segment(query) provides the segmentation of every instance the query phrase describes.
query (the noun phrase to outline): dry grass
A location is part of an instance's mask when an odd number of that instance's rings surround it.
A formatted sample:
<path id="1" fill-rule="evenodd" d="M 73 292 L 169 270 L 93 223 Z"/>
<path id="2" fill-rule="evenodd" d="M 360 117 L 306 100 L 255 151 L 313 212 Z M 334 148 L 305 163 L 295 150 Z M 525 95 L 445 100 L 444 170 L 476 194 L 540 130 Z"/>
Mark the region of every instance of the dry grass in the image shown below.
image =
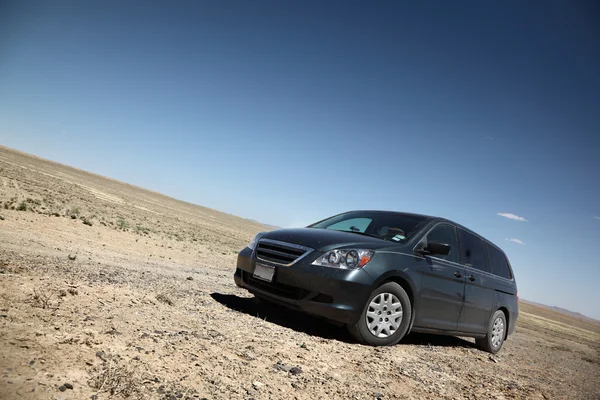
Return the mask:
<path id="1" fill-rule="evenodd" d="M 169 295 L 165 293 L 161 293 L 156 296 L 156 300 L 160 301 L 161 302 L 170 306 L 173 306 L 174 304 L 174 303 Z"/>
<path id="2" fill-rule="evenodd" d="M 101 366 L 97 367 L 88 382 L 91 387 L 97 390 L 97 394 L 103 393 L 107 393 L 111 396 L 124 397 L 132 397 L 142 398 L 140 389 L 142 385 L 141 379 L 137 370 L 131 365 L 120 365 L 117 360 L 111 359 L 107 359 Z"/>
<path id="3" fill-rule="evenodd" d="M 51 289 L 39 286 L 33 288 L 33 292 L 30 296 L 28 302 L 34 307 L 45 309 L 57 310 L 60 305 L 60 295 L 56 293 Z"/>

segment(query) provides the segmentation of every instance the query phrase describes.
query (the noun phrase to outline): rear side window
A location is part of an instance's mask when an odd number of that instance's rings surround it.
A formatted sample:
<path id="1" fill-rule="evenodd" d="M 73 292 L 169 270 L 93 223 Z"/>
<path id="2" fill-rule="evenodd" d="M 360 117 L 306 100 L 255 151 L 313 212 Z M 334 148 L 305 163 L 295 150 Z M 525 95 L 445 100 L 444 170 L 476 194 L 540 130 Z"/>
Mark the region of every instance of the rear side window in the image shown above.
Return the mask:
<path id="1" fill-rule="evenodd" d="M 504 278 L 511 279 L 512 277 L 508 263 L 506 258 L 502 251 L 493 246 L 492 246 L 487 243 L 485 244 L 488 254 L 491 268 L 491 272 L 494 274 Z"/>
<path id="2" fill-rule="evenodd" d="M 479 238 L 465 231 L 458 229 L 461 247 L 461 262 L 466 265 L 483 271 L 487 271 L 486 260 L 486 255 L 484 249 L 483 241 Z"/>

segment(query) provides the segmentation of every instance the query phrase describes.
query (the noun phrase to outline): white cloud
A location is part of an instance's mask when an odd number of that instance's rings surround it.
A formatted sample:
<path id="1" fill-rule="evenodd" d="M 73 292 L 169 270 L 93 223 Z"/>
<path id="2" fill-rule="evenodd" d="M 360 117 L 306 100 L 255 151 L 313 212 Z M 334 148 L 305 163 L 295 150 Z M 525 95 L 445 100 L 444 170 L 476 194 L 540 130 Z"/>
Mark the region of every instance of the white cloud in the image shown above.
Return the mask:
<path id="1" fill-rule="evenodd" d="M 515 238 L 506 238 L 505 240 L 522 245 L 527 245 L 522 240 Z"/>
<path id="2" fill-rule="evenodd" d="M 498 213 L 497 215 L 510 219 L 520 221 L 527 221 L 526 219 L 522 217 L 512 213 Z"/>
<path id="3" fill-rule="evenodd" d="M 599 219 L 600 221 L 600 217 L 598 216 L 594 216 L 595 219 Z"/>

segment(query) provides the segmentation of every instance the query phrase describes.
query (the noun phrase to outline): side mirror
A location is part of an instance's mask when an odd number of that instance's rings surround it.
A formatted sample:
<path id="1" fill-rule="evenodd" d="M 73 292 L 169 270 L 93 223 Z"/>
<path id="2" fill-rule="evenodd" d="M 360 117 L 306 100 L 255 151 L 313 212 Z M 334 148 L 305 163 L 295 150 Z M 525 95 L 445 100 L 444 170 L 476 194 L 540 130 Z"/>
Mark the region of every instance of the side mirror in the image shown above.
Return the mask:
<path id="1" fill-rule="evenodd" d="M 424 248 L 419 251 L 422 255 L 442 255 L 444 256 L 450 254 L 451 246 L 447 244 L 433 241 L 430 241 Z"/>

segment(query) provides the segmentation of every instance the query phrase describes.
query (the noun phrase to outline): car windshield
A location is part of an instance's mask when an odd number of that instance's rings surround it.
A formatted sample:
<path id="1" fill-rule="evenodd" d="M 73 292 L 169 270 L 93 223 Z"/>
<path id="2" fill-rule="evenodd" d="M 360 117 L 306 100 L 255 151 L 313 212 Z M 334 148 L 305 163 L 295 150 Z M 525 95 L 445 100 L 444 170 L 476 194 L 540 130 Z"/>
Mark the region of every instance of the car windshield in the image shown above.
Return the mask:
<path id="1" fill-rule="evenodd" d="M 308 228 L 313 228 L 333 230 L 369 235 L 394 242 L 403 242 L 409 239 L 415 232 L 420 224 L 425 221 L 425 217 L 421 216 L 394 212 L 372 211 L 355 211 L 338 215 L 324 220 L 308 226 Z"/>

